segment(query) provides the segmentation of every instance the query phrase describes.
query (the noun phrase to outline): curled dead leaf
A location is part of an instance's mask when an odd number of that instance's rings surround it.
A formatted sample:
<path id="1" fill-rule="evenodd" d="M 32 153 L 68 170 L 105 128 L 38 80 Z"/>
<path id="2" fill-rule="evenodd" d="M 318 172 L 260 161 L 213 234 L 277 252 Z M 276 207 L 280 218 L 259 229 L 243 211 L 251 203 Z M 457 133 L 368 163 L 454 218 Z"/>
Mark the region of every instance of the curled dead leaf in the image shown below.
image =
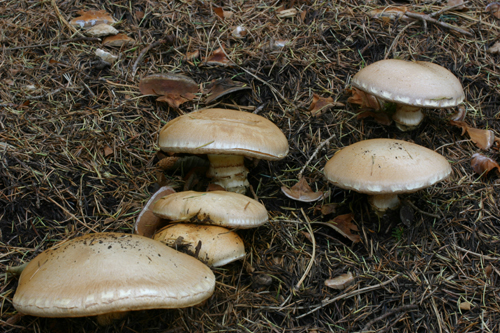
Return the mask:
<path id="1" fill-rule="evenodd" d="M 461 122 L 464 121 L 466 114 L 466 109 L 464 105 L 459 105 L 457 109 L 457 113 L 452 116 L 451 121 L 457 122 Z"/>
<path id="2" fill-rule="evenodd" d="M 483 176 L 485 176 L 492 170 L 497 168 L 497 172 L 500 172 L 500 166 L 497 162 L 490 158 L 486 156 L 479 153 L 475 153 L 472 157 L 471 164 L 472 167 L 475 172 Z"/>
<path id="3" fill-rule="evenodd" d="M 338 276 L 334 278 L 325 280 L 324 284 L 328 287 L 339 290 L 343 290 L 354 283 L 355 280 L 353 274 L 349 272 Z"/>
<path id="4" fill-rule="evenodd" d="M 500 3 L 498 2 L 492 2 L 485 7 L 485 10 L 497 18 L 500 18 Z"/>
<path id="5" fill-rule="evenodd" d="M 296 184 L 290 189 L 285 186 L 281 187 L 282 192 L 291 199 L 303 202 L 311 202 L 319 200 L 323 197 L 323 191 L 314 192 L 308 184 L 305 178 L 301 178 L 297 184 Z"/>
<path id="6" fill-rule="evenodd" d="M 331 108 L 335 106 L 345 106 L 344 104 L 339 102 L 335 102 L 332 97 L 325 98 L 318 95 L 318 94 L 314 93 L 313 95 L 313 99 L 310 106 L 308 110 L 312 116 L 319 116 Z"/>
<path id="7" fill-rule="evenodd" d="M 210 56 L 205 59 L 205 64 L 208 65 L 231 66 L 235 64 L 232 62 L 227 58 L 223 48 L 221 47 L 213 51 L 213 52 Z"/>
<path id="8" fill-rule="evenodd" d="M 352 96 L 348 98 L 347 102 L 352 104 L 356 104 L 360 105 L 360 108 L 363 109 L 368 108 L 377 111 L 381 110 L 382 108 L 378 100 L 374 95 L 368 94 L 363 91 L 353 87 L 352 89 L 347 89 L 347 92 L 352 94 Z"/>
<path id="9" fill-rule="evenodd" d="M 354 243 L 360 242 L 361 240 L 360 236 L 351 232 L 354 231 L 358 231 L 358 227 L 352 222 L 354 215 L 351 213 L 348 214 L 340 215 L 334 218 L 333 220 L 326 223 L 319 222 L 319 224 L 325 225 L 330 227 L 334 229 L 345 237 L 349 239 Z"/>
<path id="10" fill-rule="evenodd" d="M 475 129 L 477 128 L 468 127 L 467 130 L 471 140 L 472 141 L 481 149 L 486 150 L 490 149 L 493 144 L 495 140 L 495 136 L 493 132 L 494 131 L 489 130 Z"/>
<path id="11" fill-rule="evenodd" d="M 179 108 L 180 105 L 195 98 L 198 91 L 198 84 L 188 77 L 181 75 L 169 73 L 162 73 L 148 76 L 142 79 L 139 85 L 139 88 L 142 94 L 146 94 L 161 95 L 156 101 L 163 101 L 168 103 L 172 108 Z"/>
<path id="12" fill-rule="evenodd" d="M 246 83 L 234 81 L 230 79 L 226 78 L 227 79 L 221 79 L 214 82 L 207 86 L 207 94 L 210 95 L 206 98 L 205 103 L 210 103 L 215 100 L 225 95 L 238 91 L 244 90 L 251 89 Z"/>

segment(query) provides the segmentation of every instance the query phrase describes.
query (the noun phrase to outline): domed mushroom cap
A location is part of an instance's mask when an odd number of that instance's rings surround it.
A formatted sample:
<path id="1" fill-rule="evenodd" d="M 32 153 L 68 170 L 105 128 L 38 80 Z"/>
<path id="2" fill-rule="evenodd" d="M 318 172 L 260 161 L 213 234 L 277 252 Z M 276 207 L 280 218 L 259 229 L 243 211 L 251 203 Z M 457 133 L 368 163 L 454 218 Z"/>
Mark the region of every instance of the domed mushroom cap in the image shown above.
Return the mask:
<path id="1" fill-rule="evenodd" d="M 188 307 L 199 303 L 211 296 L 214 290 L 215 278 L 211 270 L 201 262 L 185 254 L 176 251 L 159 242 L 142 236 L 116 233 L 99 233 L 86 235 L 69 241 L 56 248 L 47 250 L 36 257 L 28 264 L 21 275 L 13 302 L 16 309 L 23 314 L 45 317 L 79 317 L 134 310 Z"/>
<path id="2" fill-rule="evenodd" d="M 222 266 L 234 261 L 241 259 L 246 255 L 243 240 L 234 232 L 218 226 L 207 225 L 187 224 L 180 223 L 167 226 L 156 233 L 154 239 L 174 248 L 177 245 L 188 245 L 187 252 L 195 254 L 199 243 L 201 241 L 197 258 L 204 262 L 209 266 L 218 267 Z"/>
<path id="3" fill-rule="evenodd" d="M 408 193 L 416 191 L 427 187 L 448 177 L 451 172 L 451 167 L 448 161 L 441 155 L 429 149 L 416 144 L 400 140 L 388 139 L 372 139 L 355 143 L 337 152 L 325 165 L 325 175 L 329 181 L 342 188 L 368 194 Z"/>
<path id="4" fill-rule="evenodd" d="M 265 118 L 252 113 L 222 109 L 208 109 L 194 112 L 176 118 L 165 125 L 160 132 L 159 145 L 162 150 L 167 152 L 199 154 L 231 154 L 270 160 L 278 160 L 284 158 L 288 152 L 288 142 L 285 136 L 277 126 Z"/>
<path id="5" fill-rule="evenodd" d="M 268 214 L 266 208 L 259 202 L 244 195 L 236 193 L 223 191 L 200 192 L 190 191 L 183 191 L 185 192 L 173 193 L 160 199 L 153 205 L 152 210 L 154 214 L 162 218 L 177 221 L 186 221 L 195 218 L 206 223 L 228 227 L 246 229 L 260 226 L 268 221 Z"/>
<path id="6" fill-rule="evenodd" d="M 456 106 L 464 100 L 464 92 L 461 84 L 455 75 L 445 68 L 434 63 L 419 61 L 413 62 L 395 59 L 386 59 L 374 63 L 360 70 L 351 80 L 352 85 L 357 88 L 382 99 L 386 101 L 426 108 L 444 108 Z"/>

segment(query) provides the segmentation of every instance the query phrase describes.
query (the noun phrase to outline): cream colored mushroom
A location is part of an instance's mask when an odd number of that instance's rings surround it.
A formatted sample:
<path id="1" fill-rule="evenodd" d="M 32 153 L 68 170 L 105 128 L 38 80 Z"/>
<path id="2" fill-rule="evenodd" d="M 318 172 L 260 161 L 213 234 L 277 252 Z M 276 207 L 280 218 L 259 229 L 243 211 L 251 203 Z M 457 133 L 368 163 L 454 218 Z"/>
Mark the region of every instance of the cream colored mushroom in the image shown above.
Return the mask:
<path id="1" fill-rule="evenodd" d="M 398 194 L 414 192 L 432 185 L 447 178 L 451 173 L 450 163 L 441 155 L 429 149 L 416 144 L 404 141 L 391 139 L 372 139 L 358 142 L 342 149 L 332 156 L 325 166 L 324 171 L 327 179 L 338 187 L 370 195 L 369 201 L 375 209 L 382 212 L 388 209 L 395 209 L 399 204 Z"/>
<path id="2" fill-rule="evenodd" d="M 381 106 L 386 102 L 396 103 L 396 111 L 392 118 L 401 130 L 411 129 L 419 125 L 424 116 L 420 108 L 445 108 L 454 107 L 461 103 L 465 97 L 462 85 L 455 75 L 445 68 L 433 63 L 421 61 L 413 62 L 395 59 L 387 59 L 379 61 L 367 66 L 361 70 L 352 78 L 351 82 L 354 87 L 374 96 L 378 99 Z"/>
<path id="3" fill-rule="evenodd" d="M 266 209 L 262 204 L 255 200 L 241 194 L 223 191 L 200 192 L 190 191 L 173 193 L 161 198 L 154 203 L 151 209 L 156 216 L 173 221 L 187 221 L 195 219 L 199 222 L 233 228 L 239 228 L 244 229 L 258 227 L 268 221 L 268 214 Z"/>
<path id="4" fill-rule="evenodd" d="M 210 266 L 215 267 L 219 267 L 240 259 L 245 258 L 245 250 L 243 240 L 234 232 L 218 226 L 190 224 L 177 223 L 163 228 L 154 235 L 154 239 L 174 248 L 187 245 L 186 253 L 196 255 L 196 258 Z"/>
<path id="5" fill-rule="evenodd" d="M 195 305 L 209 298 L 214 290 L 215 278 L 211 270 L 205 265 L 192 257 L 174 250 L 157 241 L 138 235 L 111 233 L 100 233 L 86 235 L 66 242 L 55 248 L 44 251 L 32 260 L 22 272 L 17 290 L 13 298 L 14 307 L 23 314 L 44 317 L 77 317 L 97 315 L 100 323 L 105 324 L 114 316 L 125 311 L 165 308 L 181 308 Z"/>
<path id="6" fill-rule="evenodd" d="M 248 171 L 244 165 L 244 157 L 271 160 L 278 160 L 284 158 L 288 152 L 288 140 L 277 126 L 267 119 L 258 115 L 246 112 L 221 109 L 207 109 L 201 111 L 193 112 L 176 118 L 165 125 L 160 132 L 159 145 L 163 151 L 173 153 L 207 154 L 210 161 L 210 168 L 206 175 L 214 180 L 213 182 L 232 192 L 244 193 L 249 184 L 247 178 Z"/>

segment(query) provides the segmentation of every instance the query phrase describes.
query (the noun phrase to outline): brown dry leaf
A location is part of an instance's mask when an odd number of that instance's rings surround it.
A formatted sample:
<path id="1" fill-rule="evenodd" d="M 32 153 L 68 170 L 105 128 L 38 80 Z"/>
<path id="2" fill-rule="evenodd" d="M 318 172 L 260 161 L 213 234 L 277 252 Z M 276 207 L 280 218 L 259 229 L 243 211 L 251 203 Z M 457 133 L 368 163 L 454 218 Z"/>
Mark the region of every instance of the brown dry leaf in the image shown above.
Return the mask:
<path id="1" fill-rule="evenodd" d="M 104 10 L 91 10 L 87 11 L 79 11 L 76 13 L 82 15 L 75 18 L 70 21 L 71 25 L 82 28 L 87 29 L 100 24 L 112 24 L 116 23 L 113 17 Z"/>
<path id="2" fill-rule="evenodd" d="M 303 10 L 300 14 L 301 20 L 303 23 L 307 14 L 307 10 Z"/>
<path id="3" fill-rule="evenodd" d="M 455 6 L 459 6 L 454 9 L 456 10 L 461 10 L 465 9 L 465 6 L 463 6 L 464 2 L 464 0 L 448 0 L 447 2 L 447 6 L 450 7 Z"/>
<path id="4" fill-rule="evenodd" d="M 365 93 L 365 92 L 353 87 L 354 88 L 350 89 L 345 90 L 349 93 L 352 93 L 352 96 L 348 98 L 347 102 L 352 104 L 356 104 L 360 105 L 360 108 L 363 109 L 367 108 L 372 109 L 376 111 L 378 111 L 382 109 L 380 104 L 376 97 L 372 95 Z"/>
<path id="5" fill-rule="evenodd" d="M 490 278 L 492 271 L 493 273 L 493 268 L 491 264 L 487 266 L 484 271 L 485 271 L 485 274 L 487 278 Z"/>
<path id="6" fill-rule="evenodd" d="M 495 42 L 490 48 L 488 48 L 487 52 L 492 54 L 496 54 L 500 53 L 500 42 L 499 41 Z"/>
<path id="7" fill-rule="evenodd" d="M 355 280 L 353 274 L 349 272 L 338 276 L 334 278 L 325 280 L 324 284 L 328 287 L 339 290 L 343 290 L 349 286 L 349 285 L 353 284 Z"/>
<path id="8" fill-rule="evenodd" d="M 192 52 L 187 52 L 185 58 L 187 60 L 193 60 L 197 58 L 199 58 L 199 54 L 200 54 L 199 50 L 196 50 Z"/>
<path id="9" fill-rule="evenodd" d="M 457 109 L 458 109 L 457 113 L 452 116 L 451 121 L 459 122 L 463 122 L 465 118 L 466 114 L 466 110 L 465 106 L 461 105 L 459 105 Z"/>
<path id="10" fill-rule="evenodd" d="M 151 75 L 142 79 L 139 85 L 139 88 L 142 94 L 152 94 L 159 95 L 161 96 L 156 100 L 166 102 L 172 107 L 178 109 L 180 105 L 195 98 L 198 91 L 198 84 L 191 79 L 182 75 L 162 73 L 163 74 L 157 74 Z"/>
<path id="11" fill-rule="evenodd" d="M 210 65 L 230 66 L 234 64 L 226 57 L 223 47 L 219 47 L 221 48 L 216 49 L 210 56 L 205 59 L 205 64 Z"/>
<path id="12" fill-rule="evenodd" d="M 388 7 L 380 9 L 375 9 L 368 12 L 368 16 L 369 16 L 375 19 L 379 19 L 387 22 L 387 21 L 399 19 L 402 20 L 409 21 L 412 19 L 404 14 L 408 12 L 408 8 L 404 6 L 400 6 L 398 7 Z"/>
<path id="13" fill-rule="evenodd" d="M 331 227 L 344 236 L 348 238 L 354 243 L 360 242 L 361 239 L 359 235 L 353 233 L 350 231 L 358 231 L 358 227 L 352 223 L 354 216 L 352 213 L 341 215 L 336 217 L 331 221 L 326 224 Z"/>
<path id="14" fill-rule="evenodd" d="M 137 20 L 142 20 L 144 17 L 145 13 L 142 11 L 136 10 L 135 12 L 135 16 Z"/>
<path id="15" fill-rule="evenodd" d="M 483 176 L 485 176 L 492 170 L 496 168 L 498 173 L 499 171 L 500 173 L 500 165 L 492 159 L 488 157 L 478 153 L 476 153 L 472 156 L 471 165 L 472 167 L 475 172 Z"/>
<path id="16" fill-rule="evenodd" d="M 459 303 L 459 308 L 464 311 L 467 311 L 471 309 L 471 303 L 467 301 L 466 301 Z"/>
<path id="17" fill-rule="evenodd" d="M 205 103 L 210 103 L 215 100 L 223 96 L 237 91 L 251 89 L 246 83 L 234 81 L 230 79 L 226 78 L 227 79 L 221 79 L 214 82 L 207 86 L 207 94 L 210 95 L 206 98 Z"/>
<path id="18" fill-rule="evenodd" d="M 174 168 L 174 166 L 176 163 L 180 158 L 181 157 L 171 156 L 169 157 L 165 157 L 160 160 L 157 164 L 157 166 L 163 170 L 169 170 Z"/>
<path id="19" fill-rule="evenodd" d="M 223 19 L 226 18 L 230 18 L 232 17 L 234 13 L 230 11 L 225 11 L 220 7 L 213 7 L 213 10 L 215 14 L 219 17 Z"/>
<path id="20" fill-rule="evenodd" d="M 486 150 L 490 149 L 493 144 L 495 140 L 495 136 L 493 132 L 490 130 L 483 130 L 470 127 L 468 127 L 467 130 L 471 140 L 472 141 L 481 149 Z"/>
<path id="21" fill-rule="evenodd" d="M 135 44 L 135 40 L 134 39 L 127 36 L 128 35 L 122 34 L 121 33 L 114 36 L 110 36 L 105 38 L 102 43 L 104 46 L 113 47 L 122 47 L 122 46 L 126 47 Z"/>
<path id="22" fill-rule="evenodd" d="M 334 204 L 328 204 L 324 205 L 321 207 L 321 211 L 322 215 L 328 215 L 336 212 L 336 210 L 337 204 L 333 203 Z"/>
<path id="23" fill-rule="evenodd" d="M 113 154 L 113 152 L 114 152 L 112 148 L 108 146 L 105 146 L 104 149 L 104 156 L 107 157 Z"/>
<path id="24" fill-rule="evenodd" d="M 491 13 L 494 17 L 499 18 L 500 18 L 500 3 L 498 2 L 493 2 L 489 4 L 488 4 L 485 9 L 486 11 Z"/>
<path id="25" fill-rule="evenodd" d="M 296 184 L 290 189 L 285 186 L 281 187 L 282 192 L 291 199 L 303 202 L 311 202 L 319 200 L 323 197 L 323 191 L 314 192 L 308 184 L 306 178 L 301 178 L 297 184 Z"/>
<path id="26" fill-rule="evenodd" d="M 166 102 L 168 103 L 170 107 L 177 109 L 184 103 L 188 101 L 192 100 L 197 96 L 195 95 L 190 93 L 180 94 L 168 94 L 168 93 L 164 95 L 157 98 L 156 101 L 162 102 Z"/>
<path id="27" fill-rule="evenodd" d="M 313 99 L 310 106 L 308 110 L 310 114 L 315 116 L 319 116 L 331 108 L 335 106 L 345 106 L 344 104 L 339 102 L 335 102 L 332 97 L 327 98 L 321 97 L 318 94 L 314 93 L 313 95 Z"/>

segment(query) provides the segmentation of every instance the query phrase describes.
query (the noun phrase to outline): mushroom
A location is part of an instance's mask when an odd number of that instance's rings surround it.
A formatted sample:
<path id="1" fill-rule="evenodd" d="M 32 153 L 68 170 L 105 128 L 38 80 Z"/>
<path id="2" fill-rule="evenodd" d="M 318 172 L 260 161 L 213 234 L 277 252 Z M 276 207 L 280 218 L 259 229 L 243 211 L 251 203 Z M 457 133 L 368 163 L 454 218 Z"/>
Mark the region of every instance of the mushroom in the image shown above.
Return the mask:
<path id="1" fill-rule="evenodd" d="M 189 224 L 178 223 L 164 227 L 154 235 L 154 239 L 174 248 L 177 246 L 187 245 L 186 253 L 195 255 L 195 257 L 210 266 L 215 267 L 219 267 L 240 259 L 246 256 L 243 240 L 234 232 L 218 226 Z"/>
<path id="2" fill-rule="evenodd" d="M 120 47 L 124 46 L 126 47 L 135 44 L 135 39 L 131 38 L 124 34 L 121 33 L 114 36 L 110 36 L 105 38 L 102 43 L 104 46 L 113 47 Z"/>
<path id="3" fill-rule="evenodd" d="M 156 100 L 166 102 L 172 107 L 177 109 L 182 104 L 195 98 L 195 95 L 198 91 L 198 84 L 194 81 L 186 76 L 169 73 L 161 73 L 148 76 L 142 79 L 139 84 L 139 88 L 142 94 L 162 95 Z"/>
<path id="4" fill-rule="evenodd" d="M 112 25 L 104 24 L 99 24 L 92 27 L 84 32 L 88 35 L 94 37 L 100 37 L 118 34 L 118 30 L 111 26 Z"/>
<path id="5" fill-rule="evenodd" d="M 379 104 L 383 106 L 385 102 L 391 102 L 396 104 L 396 111 L 392 117 L 398 128 L 404 131 L 414 128 L 419 125 L 423 118 L 421 108 L 444 108 L 455 107 L 465 99 L 464 92 L 460 81 L 447 69 L 434 63 L 419 61 L 413 62 L 395 59 L 386 59 L 374 63 L 362 69 L 352 78 L 351 82 L 354 87 L 375 97 L 379 100 Z"/>
<path id="6" fill-rule="evenodd" d="M 244 195 L 236 193 L 224 191 L 199 192 L 191 191 L 185 191 L 167 195 L 156 201 L 151 208 L 152 212 L 158 217 L 174 221 L 187 221 L 195 219 L 203 223 L 233 228 L 245 229 L 258 227 L 268 221 L 268 214 L 266 208 L 259 202 Z"/>
<path id="7" fill-rule="evenodd" d="M 15 308 L 23 314 L 44 317 L 80 317 L 97 315 L 100 324 L 108 324 L 110 319 L 118 317 L 126 311 L 165 308 L 181 308 L 195 305 L 209 298 L 214 291 L 215 279 L 213 272 L 205 265 L 192 257 L 174 250 L 157 241 L 138 235 L 111 233 L 99 233 L 87 235 L 65 242 L 58 247 L 44 251 L 32 260 L 22 272 L 13 301 Z"/>
<path id="8" fill-rule="evenodd" d="M 383 212 L 387 209 L 395 209 L 399 204 L 398 194 L 414 192 L 432 185 L 447 178 L 451 172 L 451 167 L 448 161 L 441 155 L 429 149 L 416 144 L 400 140 L 390 139 L 372 139 L 358 142 L 342 149 L 335 154 L 327 163 L 324 170 L 326 178 L 338 187 L 370 195 L 369 201 L 376 211 Z"/>
<path id="9" fill-rule="evenodd" d="M 104 10 L 91 10 L 87 11 L 79 11 L 76 13 L 82 15 L 75 18 L 70 21 L 71 25 L 85 29 L 101 24 L 112 24 L 116 23 L 113 17 Z"/>
<path id="10" fill-rule="evenodd" d="M 278 160 L 284 158 L 288 152 L 288 141 L 279 128 L 269 120 L 261 116 L 251 113 L 239 111 L 220 109 L 206 109 L 181 116 L 169 122 L 160 130 L 159 145 L 163 152 L 173 153 L 207 154 L 210 162 L 210 167 L 207 173 L 208 178 L 213 178 L 214 183 L 220 185 L 228 191 L 244 193 L 249 185 L 246 176 L 248 172 L 244 165 L 244 157 L 271 160 Z"/>
<path id="11" fill-rule="evenodd" d="M 162 197 L 175 193 L 175 191 L 172 187 L 168 186 L 163 186 L 156 191 L 151 197 L 146 204 L 138 216 L 136 220 L 134 228 L 134 232 L 139 235 L 144 236 L 151 238 L 154 234 L 157 229 L 159 229 L 162 224 L 161 218 L 157 217 L 152 211 L 152 207 L 155 202 Z"/>

